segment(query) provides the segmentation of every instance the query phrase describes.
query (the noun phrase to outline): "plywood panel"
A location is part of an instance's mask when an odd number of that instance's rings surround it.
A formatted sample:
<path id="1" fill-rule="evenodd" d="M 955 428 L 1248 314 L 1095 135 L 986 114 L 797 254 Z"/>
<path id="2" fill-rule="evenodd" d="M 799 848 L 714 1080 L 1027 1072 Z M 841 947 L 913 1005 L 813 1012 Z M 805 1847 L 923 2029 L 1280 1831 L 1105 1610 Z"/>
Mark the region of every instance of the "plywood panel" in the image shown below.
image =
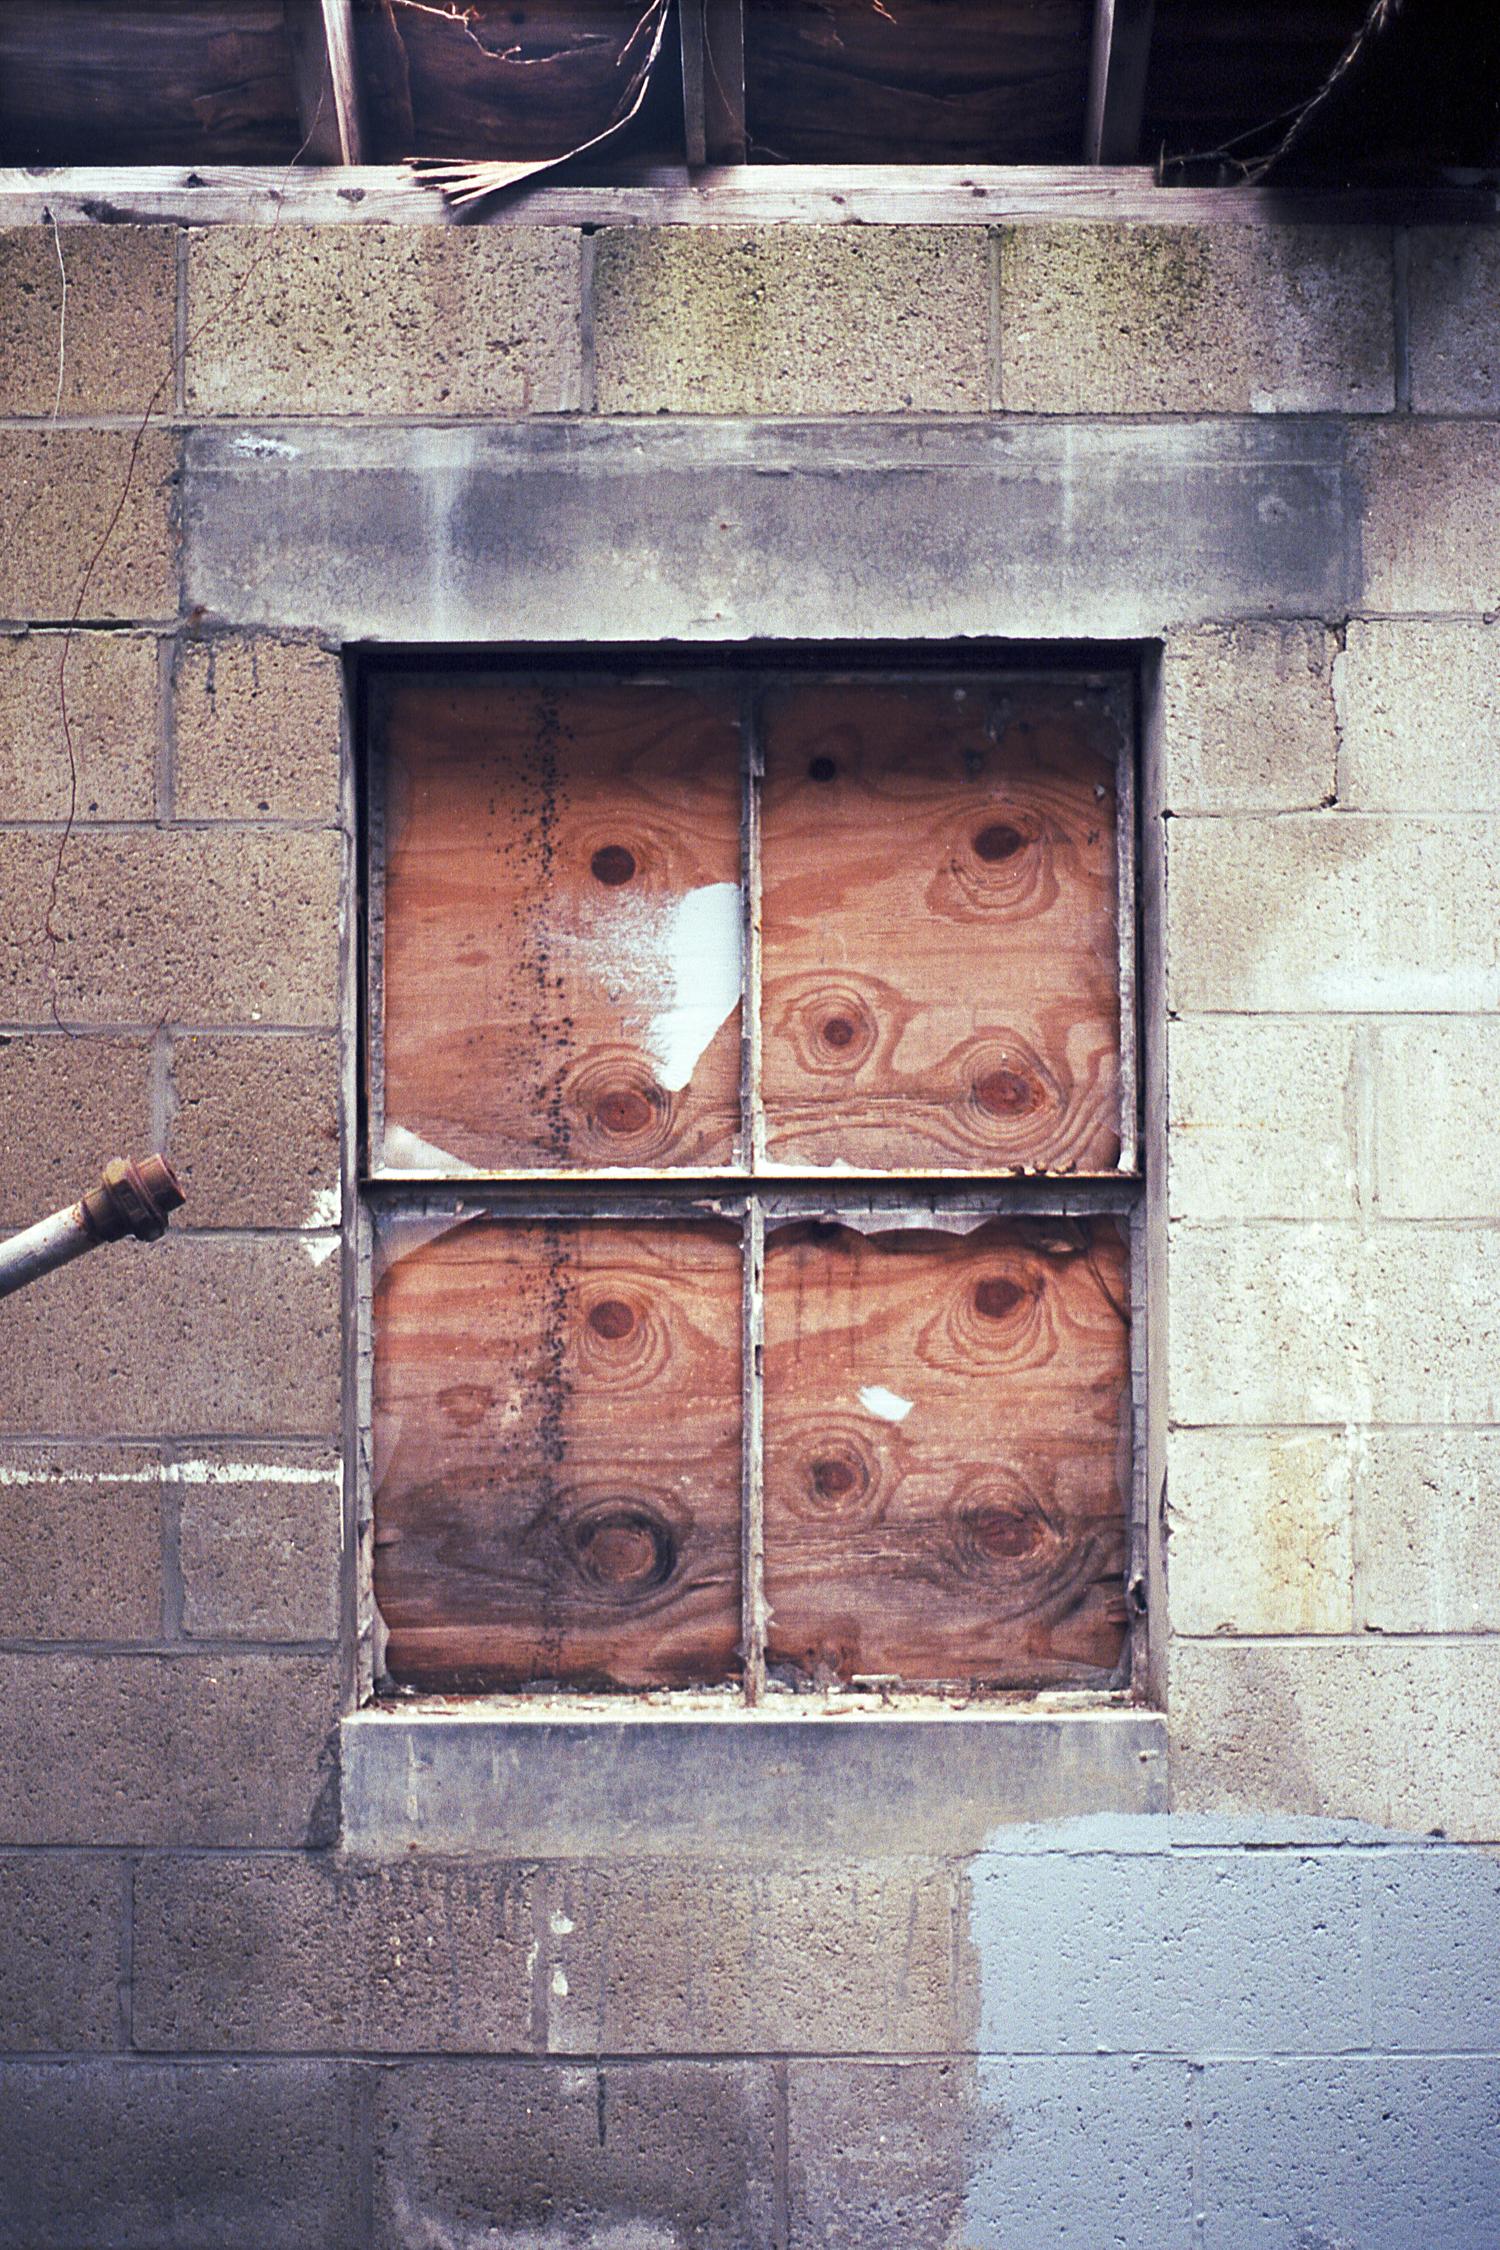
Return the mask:
<path id="1" fill-rule="evenodd" d="M 711 1166 L 733 1161 L 739 1128 L 740 824 L 739 738 L 734 697 L 675 687 L 507 679 L 415 678 L 391 682 L 385 727 L 387 864 L 384 907 L 384 1164 L 467 1163 L 484 1169 Z"/>
<path id="2" fill-rule="evenodd" d="M 475 1219 L 424 1243 L 421 1222 L 395 1222 L 382 1241 L 389 1262 L 375 1294 L 375 1588 L 390 1635 L 387 1664 L 392 1678 L 426 1688 L 484 1688 L 540 1681 L 635 1688 L 723 1681 L 739 1670 L 740 1256 L 737 1232 L 720 1224 L 547 1223 Z"/>
<path id="3" fill-rule="evenodd" d="M 767 1153 L 774 1163 L 889 1169 L 1108 1171 L 1119 1158 L 1119 994 L 1115 774 L 1122 730 L 1102 689 L 1028 683 L 991 691 L 938 684 L 897 687 L 856 681 L 795 688 L 768 696 L 763 711 L 765 746 L 762 1047 Z"/>
<path id="4" fill-rule="evenodd" d="M 829 1684 L 862 1675 L 1007 1686 L 1101 1681 L 1123 1651 L 1129 1304 L 1126 1250 L 1114 1222 L 995 1221 L 964 1237 L 917 1233 L 870 1238 L 838 1226 L 797 1224 L 770 1233 L 765 1259 L 765 1569 L 771 1674 L 801 1684 Z"/>
<path id="5" fill-rule="evenodd" d="M 1068 162 L 1081 151 L 1091 16 L 1090 0 L 901 0 L 887 7 L 868 0 L 745 0 L 746 112 L 752 157 L 800 162 Z"/>

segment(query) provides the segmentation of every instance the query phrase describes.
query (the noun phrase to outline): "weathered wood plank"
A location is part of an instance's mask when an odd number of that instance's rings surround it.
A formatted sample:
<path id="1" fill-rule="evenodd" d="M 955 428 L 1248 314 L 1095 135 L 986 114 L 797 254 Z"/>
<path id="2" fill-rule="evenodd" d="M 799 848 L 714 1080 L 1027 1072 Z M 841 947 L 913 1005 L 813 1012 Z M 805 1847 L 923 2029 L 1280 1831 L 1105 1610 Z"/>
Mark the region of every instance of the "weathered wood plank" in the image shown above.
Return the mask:
<path id="1" fill-rule="evenodd" d="M 395 677 L 382 688 L 386 846 L 383 941 L 384 1165 L 562 1169 L 701 1166 L 731 1162 L 739 1141 L 740 823 L 738 703 L 731 690 L 549 679 Z"/>
<path id="2" fill-rule="evenodd" d="M 705 83 L 705 137 L 708 163 L 718 166 L 744 165 L 747 154 L 744 27 L 744 0 L 703 0 Z"/>
<path id="3" fill-rule="evenodd" d="M 284 0 L 287 36 L 291 56 L 302 137 L 301 161 L 316 166 L 340 166 L 346 163 L 322 0 Z"/>
<path id="4" fill-rule="evenodd" d="M 609 123 L 641 54 L 629 44 L 642 10 L 635 0 L 467 0 L 462 8 L 408 6 L 405 0 L 383 0 L 380 9 L 361 8 L 355 19 L 356 50 L 369 87 L 367 136 L 372 154 L 396 161 L 413 156 L 470 160 L 557 158 L 593 138 Z M 681 142 L 641 129 L 636 146 L 675 155 Z"/>
<path id="5" fill-rule="evenodd" d="M 45 6 L 7 5 L 0 9 L 0 159 L 9 164 L 117 162 L 187 165 L 212 158 L 221 164 L 289 162 L 301 140 L 282 0 L 156 0 L 149 8 L 110 0 L 52 0 Z"/>
<path id="6" fill-rule="evenodd" d="M 761 706 L 766 765 L 762 842 L 763 1079 L 767 1155 L 774 1164 L 905 1170 L 1107 1172 L 1120 1158 L 1120 1018 L 1114 770 L 1127 745 L 1107 689 L 1018 681 L 991 688 L 941 683 L 894 686 L 847 680 L 771 692 Z"/>
<path id="7" fill-rule="evenodd" d="M 472 223 L 523 226 L 926 223 L 951 225 L 1062 218 L 1197 225 L 1500 223 L 1500 175 L 1434 185 L 1320 190 L 1157 186 L 1146 167 L 740 166 L 706 170 L 691 180 L 680 167 L 584 186 L 528 185 Z M 35 225 L 54 215 L 60 224 L 455 224 L 439 192 L 415 182 L 400 164 L 288 171 L 284 165 L 157 165 L 0 169 L 0 226 Z"/>
<path id="8" fill-rule="evenodd" d="M 1154 14 L 1154 0 L 1095 0 L 1093 33 L 1085 121 L 1085 158 L 1093 164 L 1133 163 L 1139 155 Z"/>
<path id="9" fill-rule="evenodd" d="M 385 1270 L 374 1294 L 375 1591 L 390 1637 L 386 1663 L 393 1680 L 433 1689 L 472 1689 L 552 1682 L 584 1688 L 711 1684 L 737 1673 L 740 1628 L 740 1251 L 737 1228 L 723 1224 L 532 1223 L 474 1219 L 432 1239 L 430 1223 L 394 1220 L 380 1231 Z"/>
<path id="10" fill-rule="evenodd" d="M 872 6 L 869 0 L 756 0 L 746 22 L 746 104 L 751 146 L 788 162 L 984 162 L 1067 160 L 1077 151 L 1088 64 L 1088 0 L 899 0 L 899 6 Z"/>
<path id="11" fill-rule="evenodd" d="M 873 1675 L 925 1682 L 1014 1687 L 1107 1680 L 1123 1652 L 1128 1440 L 1128 1254 L 1115 1223 L 996 1221 L 965 1236 L 914 1234 L 868 1238 L 839 1226 L 798 1223 L 769 1232 L 766 1251 L 765 1434 L 766 1591 L 771 1618 L 767 1660 L 774 1678 L 817 1686 Z"/>

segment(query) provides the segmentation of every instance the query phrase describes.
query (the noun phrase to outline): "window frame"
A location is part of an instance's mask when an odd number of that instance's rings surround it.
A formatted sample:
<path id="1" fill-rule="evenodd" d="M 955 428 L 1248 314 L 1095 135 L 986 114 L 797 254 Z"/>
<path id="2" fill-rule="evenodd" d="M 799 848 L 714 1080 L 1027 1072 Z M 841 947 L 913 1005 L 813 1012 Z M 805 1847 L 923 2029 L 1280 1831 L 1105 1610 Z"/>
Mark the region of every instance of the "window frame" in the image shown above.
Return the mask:
<path id="1" fill-rule="evenodd" d="M 538 644 L 367 650 L 357 665 L 354 739 L 359 882 L 354 966 L 358 997 L 357 1122 L 354 1153 L 358 1703 L 620 1718 L 667 1713 L 734 1717 L 998 1712 L 1140 1705 L 1147 1682 L 1147 1154 L 1141 1125 L 1146 1053 L 1138 968 L 1142 943 L 1140 772 L 1143 749 L 1143 685 L 1138 651 L 1038 643 L 955 649 L 945 644 L 727 644 L 721 648 Z M 648 677 L 687 687 L 741 675 L 742 767 L 742 1163 L 716 1167 L 504 1168 L 454 1172 L 378 1169 L 369 1160 L 379 1134 L 385 847 L 384 758 L 374 711 L 374 683 L 397 673 L 450 677 L 505 673 L 623 682 Z M 991 685 L 1009 674 L 1059 684 L 1080 676 L 1121 690 L 1127 717 L 1115 773 L 1121 1155 L 1111 1175 L 854 1170 L 812 1166 L 756 1171 L 765 1151 L 750 1090 L 757 1079 L 760 1006 L 760 793 L 765 761 L 754 723 L 754 699 L 766 686 L 857 678 L 864 685 Z M 374 1592 L 373 1374 L 376 1239 L 382 1217 L 398 1214 L 450 1224 L 481 1215 L 539 1222 L 729 1218 L 741 1226 L 743 1383 L 740 1610 L 745 1662 L 739 1679 L 722 1685 L 592 1690 L 546 1683 L 436 1696 L 383 1678 L 384 1631 Z M 1124 1587 L 1126 1622 L 1119 1663 L 1108 1683 L 1066 1687 L 949 1687 L 862 1676 L 835 1688 L 783 1688 L 766 1680 L 764 1635 L 763 1274 L 766 1220 L 886 1217 L 913 1226 L 924 1211 L 942 1219 L 1114 1218 L 1125 1240 L 1130 1316 L 1124 1408 L 1129 1428 Z"/>

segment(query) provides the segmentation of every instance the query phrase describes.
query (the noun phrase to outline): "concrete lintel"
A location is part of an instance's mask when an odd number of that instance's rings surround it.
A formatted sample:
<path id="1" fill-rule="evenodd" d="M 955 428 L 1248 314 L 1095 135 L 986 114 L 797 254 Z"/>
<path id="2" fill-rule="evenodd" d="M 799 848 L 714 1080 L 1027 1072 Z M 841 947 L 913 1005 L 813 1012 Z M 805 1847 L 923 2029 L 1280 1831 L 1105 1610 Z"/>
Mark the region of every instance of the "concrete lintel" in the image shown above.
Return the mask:
<path id="1" fill-rule="evenodd" d="M 346 642 L 424 643 L 1141 638 L 1187 622 L 1254 617 L 1344 617 L 1358 593 L 1358 507 L 1341 424 L 1309 417 L 1180 422 L 1017 420 L 733 423 L 685 418 L 675 421 L 394 427 L 297 423 L 190 431 L 183 470 L 186 604 L 238 624 L 314 629 Z"/>
<path id="2" fill-rule="evenodd" d="M 827 1714 L 641 1712 L 627 1717 L 539 1712 L 477 1704 L 465 1710 L 373 1707 L 344 1718 L 342 1729 L 343 1847 L 353 1855 L 381 1857 L 417 1849 L 439 1854 L 498 1853 L 510 1858 L 671 1854 L 697 1857 L 963 1855 L 979 1850 L 1006 1826 L 1106 1812 L 1140 1814 L 1166 1810 L 1166 1722 L 1157 1714 L 1125 1709 Z"/>

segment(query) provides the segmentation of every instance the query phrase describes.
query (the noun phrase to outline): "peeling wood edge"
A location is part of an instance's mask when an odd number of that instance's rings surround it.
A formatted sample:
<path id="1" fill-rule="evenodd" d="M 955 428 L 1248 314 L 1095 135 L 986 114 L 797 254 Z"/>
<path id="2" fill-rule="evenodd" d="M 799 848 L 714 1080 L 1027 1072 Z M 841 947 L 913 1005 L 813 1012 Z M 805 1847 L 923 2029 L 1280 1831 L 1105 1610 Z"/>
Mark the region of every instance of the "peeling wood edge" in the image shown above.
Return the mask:
<path id="1" fill-rule="evenodd" d="M 1354 223 L 1394 225 L 1500 223 L 1500 174 L 1458 175 L 1430 185 L 1298 192 L 1277 187 L 1174 187 L 1158 185 L 1147 167 L 790 167 L 743 165 L 712 168 L 690 177 L 682 167 L 658 168 L 628 181 L 564 187 L 544 183 L 519 189 L 474 225 L 587 227 L 716 224 L 984 224 L 1070 219 L 1141 223 L 1274 225 Z M 0 168 L 0 227 L 58 224 L 457 224 L 437 190 L 416 182 L 402 166 L 304 167 L 291 176 L 284 167 Z"/>
<path id="2" fill-rule="evenodd" d="M 1133 162 L 1138 153 L 1144 115 L 1148 65 L 1154 15 L 1154 0 L 1095 0 L 1085 131 L 1085 160 L 1092 165 L 1101 166 Z"/>

